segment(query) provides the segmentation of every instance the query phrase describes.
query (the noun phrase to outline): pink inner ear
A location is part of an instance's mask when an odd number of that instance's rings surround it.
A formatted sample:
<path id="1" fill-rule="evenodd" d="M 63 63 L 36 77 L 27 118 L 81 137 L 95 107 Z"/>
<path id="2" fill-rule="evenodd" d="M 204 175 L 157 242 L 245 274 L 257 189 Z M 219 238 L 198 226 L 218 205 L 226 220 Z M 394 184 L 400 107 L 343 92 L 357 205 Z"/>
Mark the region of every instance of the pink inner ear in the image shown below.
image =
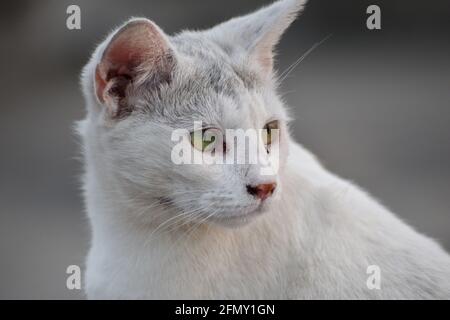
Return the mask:
<path id="1" fill-rule="evenodd" d="M 106 89 L 109 81 L 114 78 L 124 76 L 132 79 L 136 74 L 136 69 L 138 66 L 149 70 L 156 67 L 155 64 L 163 57 L 169 48 L 168 44 L 161 32 L 152 22 L 145 20 L 138 20 L 129 23 L 114 35 L 104 53 L 101 61 L 98 65 L 95 72 L 96 90 L 97 97 L 101 103 L 105 102 Z"/>
<path id="2" fill-rule="evenodd" d="M 260 65 L 265 73 L 269 73 L 272 71 L 273 67 L 273 50 L 272 46 L 262 46 L 257 49 L 256 57 Z"/>

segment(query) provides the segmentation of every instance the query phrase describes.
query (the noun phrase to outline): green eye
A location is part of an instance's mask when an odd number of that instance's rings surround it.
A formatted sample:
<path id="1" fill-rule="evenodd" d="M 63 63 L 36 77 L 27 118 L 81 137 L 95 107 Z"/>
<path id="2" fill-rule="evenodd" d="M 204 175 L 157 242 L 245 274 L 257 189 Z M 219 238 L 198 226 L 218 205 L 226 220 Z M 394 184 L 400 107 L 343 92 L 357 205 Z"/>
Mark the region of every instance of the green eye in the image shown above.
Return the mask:
<path id="1" fill-rule="evenodd" d="M 273 130 L 277 130 L 279 129 L 279 125 L 278 120 L 274 120 L 269 122 L 264 126 L 262 135 L 263 141 L 265 145 L 269 145 L 271 144 L 274 137 L 274 135 Z"/>
<path id="2" fill-rule="evenodd" d="M 210 148 L 214 145 L 216 138 L 214 135 L 208 134 L 207 129 L 204 129 L 200 130 L 194 131 L 190 133 L 190 138 L 192 146 L 198 150 L 203 152 Z"/>

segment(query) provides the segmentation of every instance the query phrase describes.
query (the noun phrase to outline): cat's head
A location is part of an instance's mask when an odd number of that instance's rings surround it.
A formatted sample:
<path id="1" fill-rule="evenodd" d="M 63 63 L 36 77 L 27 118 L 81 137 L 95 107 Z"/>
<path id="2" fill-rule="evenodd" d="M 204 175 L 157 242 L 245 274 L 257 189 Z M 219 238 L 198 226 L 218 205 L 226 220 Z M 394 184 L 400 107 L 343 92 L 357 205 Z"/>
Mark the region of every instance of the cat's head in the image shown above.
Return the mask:
<path id="1" fill-rule="evenodd" d="M 168 36 L 152 21 L 145 19 L 133 19 L 112 33 L 97 49 L 83 73 L 83 87 L 88 106 L 88 115 L 83 132 L 87 156 L 88 166 L 93 166 L 103 188 L 127 204 L 131 203 L 137 214 L 151 216 L 152 212 L 167 213 L 167 218 L 174 214 L 181 214 L 188 219 L 226 225 L 243 223 L 268 208 L 275 201 L 282 189 L 282 168 L 286 160 L 289 135 L 286 124 L 287 114 L 276 92 L 276 77 L 273 68 L 273 50 L 285 30 L 303 7 L 304 0 L 282 0 L 246 16 L 235 18 L 206 31 L 191 32 L 186 31 L 174 36 Z M 227 129 L 255 130 L 256 140 L 243 145 L 255 151 L 259 161 L 250 163 L 250 157 L 240 163 L 232 150 L 238 144 L 225 138 Z M 178 164 L 173 158 L 176 147 L 197 156 L 230 158 L 233 153 L 234 161 L 222 163 Z M 174 139 L 174 132 L 185 132 L 178 141 Z M 276 168 L 269 174 L 262 169 L 268 165 Z M 206 138 L 205 130 L 213 134 L 214 138 Z"/>

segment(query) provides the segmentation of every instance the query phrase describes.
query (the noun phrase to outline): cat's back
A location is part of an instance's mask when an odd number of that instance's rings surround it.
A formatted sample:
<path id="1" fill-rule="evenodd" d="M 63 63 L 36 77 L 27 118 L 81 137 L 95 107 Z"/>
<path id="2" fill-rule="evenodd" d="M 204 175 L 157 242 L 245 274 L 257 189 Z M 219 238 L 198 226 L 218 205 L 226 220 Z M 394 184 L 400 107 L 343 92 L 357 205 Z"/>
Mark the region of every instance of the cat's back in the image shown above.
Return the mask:
<path id="1" fill-rule="evenodd" d="M 294 275 L 291 284 L 295 296 L 303 298 L 345 298 L 362 299 L 371 298 L 416 299 L 450 299 L 450 257 L 436 242 L 420 234 L 401 220 L 357 186 L 326 171 L 314 157 L 294 142 L 291 147 L 286 176 L 290 178 L 285 182 L 286 202 L 292 202 L 291 210 L 295 210 L 298 217 L 299 266 L 302 274 Z M 379 271 L 381 289 L 373 288 L 366 283 L 373 274 L 373 270 Z"/>

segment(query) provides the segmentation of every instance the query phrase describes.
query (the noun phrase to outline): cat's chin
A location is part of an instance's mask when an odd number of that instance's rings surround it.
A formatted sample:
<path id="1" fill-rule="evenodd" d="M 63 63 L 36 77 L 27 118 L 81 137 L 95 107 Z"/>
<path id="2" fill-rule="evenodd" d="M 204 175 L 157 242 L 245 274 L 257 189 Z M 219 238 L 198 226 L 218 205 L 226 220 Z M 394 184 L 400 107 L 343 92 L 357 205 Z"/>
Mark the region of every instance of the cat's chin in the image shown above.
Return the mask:
<path id="1" fill-rule="evenodd" d="M 231 228 L 235 228 L 247 225 L 252 222 L 260 216 L 267 212 L 269 207 L 267 203 L 262 203 L 254 210 L 238 215 L 224 215 L 215 217 L 209 221 L 212 223 L 224 227 Z"/>
<path id="2" fill-rule="evenodd" d="M 232 228 L 236 228 L 247 225 L 254 220 L 254 217 L 249 217 L 247 215 L 243 216 L 235 217 L 231 217 L 216 219 L 212 220 L 212 223 L 219 226 L 223 227 Z"/>

